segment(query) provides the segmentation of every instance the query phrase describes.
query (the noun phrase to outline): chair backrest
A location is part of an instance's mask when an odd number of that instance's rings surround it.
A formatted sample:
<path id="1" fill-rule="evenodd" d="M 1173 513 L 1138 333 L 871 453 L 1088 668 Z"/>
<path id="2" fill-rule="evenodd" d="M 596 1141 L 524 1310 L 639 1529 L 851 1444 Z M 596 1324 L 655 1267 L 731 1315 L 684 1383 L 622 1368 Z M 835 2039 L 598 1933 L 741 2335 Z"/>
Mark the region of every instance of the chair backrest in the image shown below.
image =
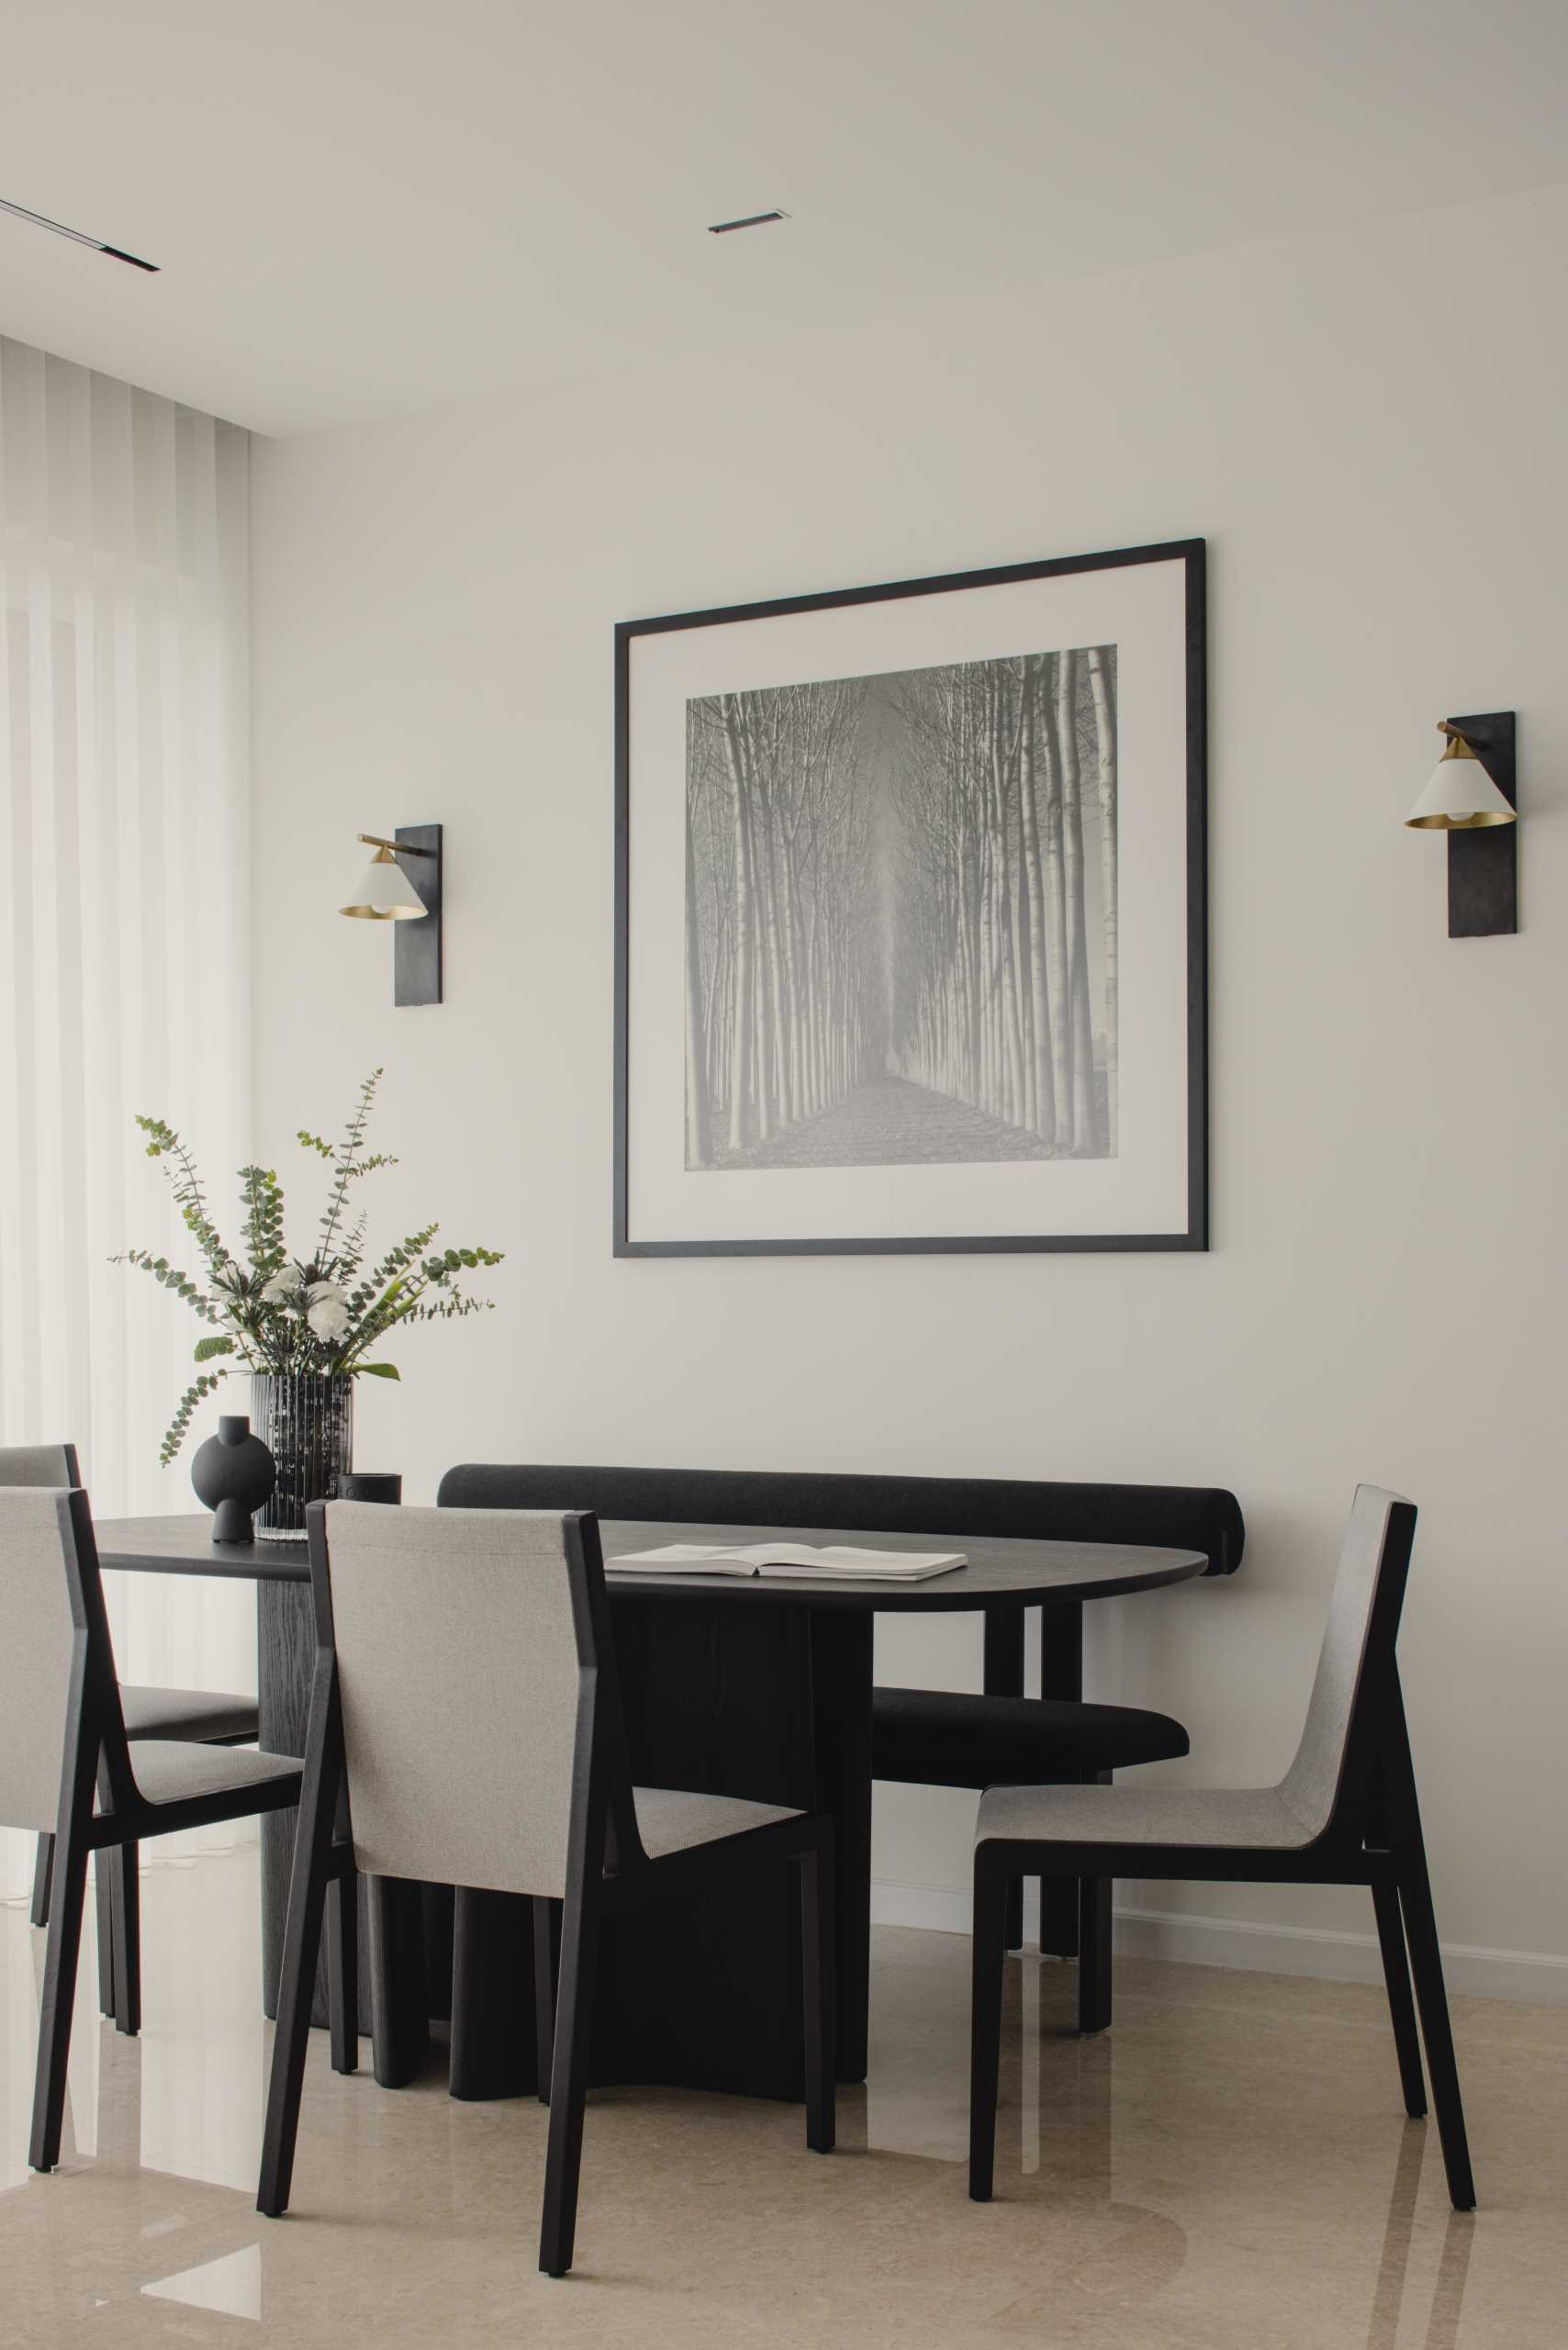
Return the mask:
<path id="1" fill-rule="evenodd" d="M 1384 1489 L 1362 1484 L 1357 1491 L 1342 1550 L 1302 1740 L 1281 1789 L 1295 1816 L 1316 1836 L 1337 1817 L 1364 1807 L 1370 1800 L 1383 1718 L 1397 1702 L 1395 1646 L 1417 1516 L 1414 1504 Z"/>
<path id="2" fill-rule="evenodd" d="M 1115 1542 L 1203 1550 L 1212 1575 L 1235 1572 L 1245 1544 L 1242 1514 L 1235 1496 L 1223 1489 L 1014 1480 L 554 1465 L 466 1464 L 452 1468 L 442 1480 L 437 1501 L 442 1506 L 591 1510 L 600 1519 L 790 1528 L 849 1531 Z"/>
<path id="3" fill-rule="evenodd" d="M 0 1487 L 0 1823 L 23 1830 L 54 1831 L 61 1806 L 62 1779 L 85 1729 L 93 1748 L 87 1766 L 95 1772 L 100 1745 L 107 1755 L 112 1796 L 121 1797 L 130 1785 L 124 1729 L 86 1494 L 33 1483 Z"/>
<path id="4" fill-rule="evenodd" d="M 73 1444 L 42 1444 L 34 1446 L 0 1448 L 0 1487 L 40 1487 L 66 1489 L 81 1485 L 76 1449 Z"/>
<path id="5" fill-rule="evenodd" d="M 336 1659 L 355 1863 L 364 1872 L 558 1898 L 566 1889 L 576 1801 L 586 1806 L 596 1773 L 600 1821 L 609 1812 L 613 1856 L 635 1850 L 596 1524 L 571 1513 L 441 1510 L 338 1501 L 308 1512 L 319 1636 Z"/>

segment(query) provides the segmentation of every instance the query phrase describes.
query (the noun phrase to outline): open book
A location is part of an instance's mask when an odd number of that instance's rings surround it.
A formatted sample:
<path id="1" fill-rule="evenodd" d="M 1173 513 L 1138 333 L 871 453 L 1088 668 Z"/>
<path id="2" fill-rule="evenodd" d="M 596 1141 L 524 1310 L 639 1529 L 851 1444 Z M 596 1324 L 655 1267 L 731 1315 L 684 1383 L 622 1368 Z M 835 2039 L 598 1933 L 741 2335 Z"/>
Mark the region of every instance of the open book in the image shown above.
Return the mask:
<path id="1" fill-rule="evenodd" d="M 967 1564 L 963 1554 L 860 1549 L 845 1545 L 812 1546 L 784 1541 L 737 1547 L 703 1543 L 676 1543 L 605 1559 L 606 1572 L 638 1572 L 776 1577 L 806 1580 L 874 1580 L 913 1583 L 946 1573 Z"/>

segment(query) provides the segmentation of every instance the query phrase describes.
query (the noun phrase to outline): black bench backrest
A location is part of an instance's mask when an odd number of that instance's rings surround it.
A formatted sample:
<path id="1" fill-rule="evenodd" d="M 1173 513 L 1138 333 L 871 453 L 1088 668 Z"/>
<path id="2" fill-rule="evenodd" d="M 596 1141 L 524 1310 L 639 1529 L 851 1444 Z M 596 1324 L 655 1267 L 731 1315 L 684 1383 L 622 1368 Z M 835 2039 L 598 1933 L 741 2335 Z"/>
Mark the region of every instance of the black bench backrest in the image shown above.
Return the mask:
<path id="1" fill-rule="evenodd" d="M 438 1505 L 449 1506 L 592 1510 L 601 1519 L 834 1529 L 866 1533 L 961 1535 L 1114 1542 L 1204 1551 L 1212 1575 L 1235 1572 L 1245 1545 L 1242 1512 L 1233 1494 L 1218 1488 L 929 1477 L 556 1465 L 464 1464 L 448 1470 L 438 1489 Z"/>

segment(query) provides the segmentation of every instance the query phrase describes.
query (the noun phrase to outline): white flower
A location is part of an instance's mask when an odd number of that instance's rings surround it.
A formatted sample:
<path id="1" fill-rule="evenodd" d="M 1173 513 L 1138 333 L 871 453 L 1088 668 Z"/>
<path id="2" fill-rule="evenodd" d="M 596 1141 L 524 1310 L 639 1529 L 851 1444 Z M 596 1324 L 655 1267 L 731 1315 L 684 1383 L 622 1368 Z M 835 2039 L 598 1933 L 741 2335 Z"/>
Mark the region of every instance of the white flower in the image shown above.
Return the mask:
<path id="1" fill-rule="evenodd" d="M 352 1317 L 341 1291 L 331 1294 L 320 1296 L 309 1306 L 307 1316 L 308 1326 L 315 1336 L 328 1343 L 336 1344 L 346 1337 L 352 1326 Z"/>
<path id="2" fill-rule="evenodd" d="M 267 1282 L 262 1292 L 263 1302 L 271 1304 L 287 1304 L 293 1302 L 306 1287 L 305 1276 L 297 1265 L 290 1265 L 286 1267 Z"/>
<path id="3" fill-rule="evenodd" d="M 311 1306 L 330 1299 L 346 1304 L 346 1292 L 338 1284 L 325 1281 L 319 1281 L 309 1284 L 306 1293 L 308 1302 Z"/>

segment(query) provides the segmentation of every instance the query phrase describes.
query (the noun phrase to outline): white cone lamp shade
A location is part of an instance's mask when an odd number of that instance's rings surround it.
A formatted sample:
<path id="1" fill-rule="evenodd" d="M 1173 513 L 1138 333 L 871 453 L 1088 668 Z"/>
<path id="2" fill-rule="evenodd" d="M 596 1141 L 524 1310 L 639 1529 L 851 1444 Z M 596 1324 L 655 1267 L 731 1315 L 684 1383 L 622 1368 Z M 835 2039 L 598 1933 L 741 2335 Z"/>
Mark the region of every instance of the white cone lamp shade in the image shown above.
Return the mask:
<path id="1" fill-rule="evenodd" d="M 1452 830 L 1478 829 L 1515 822 L 1516 811 L 1495 783 L 1485 767 L 1462 737 L 1452 736 L 1430 779 L 1405 822 L 1409 828 Z"/>
<path id="2" fill-rule="evenodd" d="M 416 919 L 426 915 L 427 906 L 389 848 L 382 847 L 364 869 L 348 903 L 340 912 L 352 918 L 389 921 Z"/>

